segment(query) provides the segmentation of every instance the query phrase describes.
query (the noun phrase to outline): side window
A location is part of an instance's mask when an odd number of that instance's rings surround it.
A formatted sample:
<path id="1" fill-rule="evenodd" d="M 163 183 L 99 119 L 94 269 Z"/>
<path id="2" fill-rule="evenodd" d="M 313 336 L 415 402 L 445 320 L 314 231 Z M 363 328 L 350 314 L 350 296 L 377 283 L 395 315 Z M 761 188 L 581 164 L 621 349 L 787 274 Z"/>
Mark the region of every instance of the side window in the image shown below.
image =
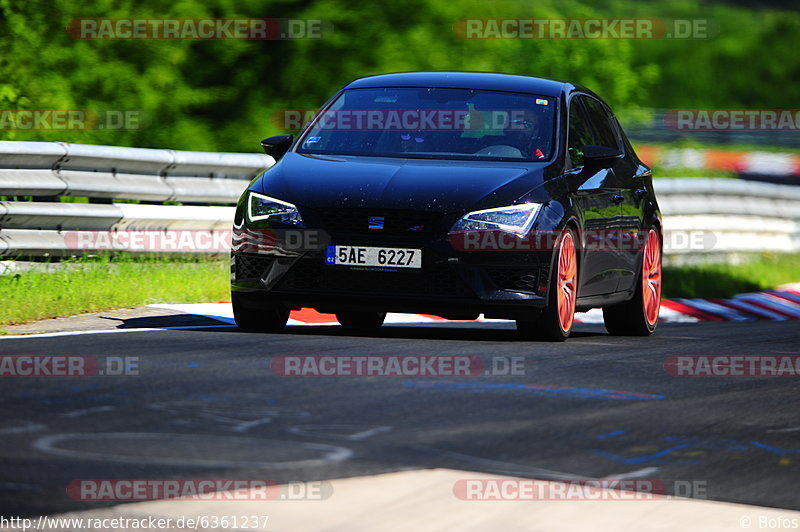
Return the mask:
<path id="1" fill-rule="evenodd" d="M 582 97 L 573 97 L 570 103 L 569 117 L 568 150 L 569 156 L 573 166 L 577 168 L 584 165 L 582 147 L 585 145 L 591 145 L 595 143 L 594 138 L 581 103 Z"/>
<path id="2" fill-rule="evenodd" d="M 617 149 L 619 149 L 619 145 L 615 131 L 610 121 L 610 117 L 601 104 L 596 99 L 588 98 L 582 98 L 587 108 L 589 119 L 594 128 L 597 145 Z"/>

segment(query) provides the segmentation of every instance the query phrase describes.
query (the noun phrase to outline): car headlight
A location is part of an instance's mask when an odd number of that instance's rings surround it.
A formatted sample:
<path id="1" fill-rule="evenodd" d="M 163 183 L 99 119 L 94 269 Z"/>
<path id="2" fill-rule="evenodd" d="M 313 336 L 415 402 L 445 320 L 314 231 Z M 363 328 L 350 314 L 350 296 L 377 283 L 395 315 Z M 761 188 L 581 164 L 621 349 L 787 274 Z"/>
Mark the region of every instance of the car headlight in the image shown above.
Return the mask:
<path id="1" fill-rule="evenodd" d="M 471 212 L 465 215 L 451 228 L 450 233 L 474 231 L 505 231 L 523 237 L 528 233 L 542 205 L 538 203 L 527 203 L 523 204 Z"/>
<path id="2" fill-rule="evenodd" d="M 250 191 L 248 199 L 248 207 L 247 212 L 249 221 L 253 222 L 268 219 L 291 225 L 302 225 L 303 221 L 296 206 L 290 203 Z"/>

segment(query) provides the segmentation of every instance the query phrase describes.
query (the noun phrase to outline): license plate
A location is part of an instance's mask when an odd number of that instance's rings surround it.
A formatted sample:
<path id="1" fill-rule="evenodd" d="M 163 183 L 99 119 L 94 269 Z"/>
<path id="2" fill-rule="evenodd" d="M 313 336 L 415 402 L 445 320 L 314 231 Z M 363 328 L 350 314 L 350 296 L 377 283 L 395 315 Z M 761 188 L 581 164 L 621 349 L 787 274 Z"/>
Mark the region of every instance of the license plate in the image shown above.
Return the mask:
<path id="1" fill-rule="evenodd" d="M 331 265 L 357 266 L 366 267 L 391 268 L 403 268 L 420 269 L 422 265 L 422 250 L 418 249 L 351 246 L 327 246 L 326 264 Z"/>

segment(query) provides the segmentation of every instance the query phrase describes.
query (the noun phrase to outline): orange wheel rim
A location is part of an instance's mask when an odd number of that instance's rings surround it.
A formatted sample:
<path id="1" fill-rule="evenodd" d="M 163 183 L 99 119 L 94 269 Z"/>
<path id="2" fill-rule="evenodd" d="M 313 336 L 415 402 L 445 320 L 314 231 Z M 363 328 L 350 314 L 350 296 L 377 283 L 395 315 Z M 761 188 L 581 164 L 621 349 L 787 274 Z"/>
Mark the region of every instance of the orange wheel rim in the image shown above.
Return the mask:
<path id="1" fill-rule="evenodd" d="M 576 299 L 577 263 L 574 241 L 571 232 L 564 232 L 559 252 L 557 275 L 557 306 L 559 322 L 561 328 L 564 332 L 569 331 L 572 325 L 574 318 Z"/>
<path id="2" fill-rule="evenodd" d="M 662 267 L 660 238 L 658 234 L 654 229 L 650 229 L 648 235 L 644 251 L 642 271 L 642 286 L 644 313 L 647 321 L 650 326 L 654 325 L 658 319 L 660 309 L 661 295 L 661 285 Z"/>

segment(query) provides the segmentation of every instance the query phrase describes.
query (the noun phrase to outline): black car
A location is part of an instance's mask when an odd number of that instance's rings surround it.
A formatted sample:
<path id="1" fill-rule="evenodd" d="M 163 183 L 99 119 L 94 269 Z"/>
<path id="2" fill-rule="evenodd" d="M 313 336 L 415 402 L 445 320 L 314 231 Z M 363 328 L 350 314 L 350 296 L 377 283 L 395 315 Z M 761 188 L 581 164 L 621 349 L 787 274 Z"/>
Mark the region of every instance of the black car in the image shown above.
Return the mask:
<path id="1" fill-rule="evenodd" d="M 424 313 L 451 319 L 497 318 L 514 320 L 524 336 L 563 340 L 571 333 L 574 312 L 602 307 L 606 327 L 612 335 L 649 335 L 656 327 L 660 305 L 662 236 L 661 220 L 649 169 L 639 160 L 609 107 L 593 92 L 573 83 L 507 74 L 455 72 L 412 72 L 365 77 L 349 84 L 329 100 L 294 142 L 290 134 L 262 140 L 263 149 L 278 162 L 249 185 L 236 208 L 232 257 L 232 302 L 236 323 L 245 330 L 276 331 L 285 326 L 290 310 L 308 307 L 336 315 L 342 326 L 363 329 L 380 327 L 387 312 Z"/>

